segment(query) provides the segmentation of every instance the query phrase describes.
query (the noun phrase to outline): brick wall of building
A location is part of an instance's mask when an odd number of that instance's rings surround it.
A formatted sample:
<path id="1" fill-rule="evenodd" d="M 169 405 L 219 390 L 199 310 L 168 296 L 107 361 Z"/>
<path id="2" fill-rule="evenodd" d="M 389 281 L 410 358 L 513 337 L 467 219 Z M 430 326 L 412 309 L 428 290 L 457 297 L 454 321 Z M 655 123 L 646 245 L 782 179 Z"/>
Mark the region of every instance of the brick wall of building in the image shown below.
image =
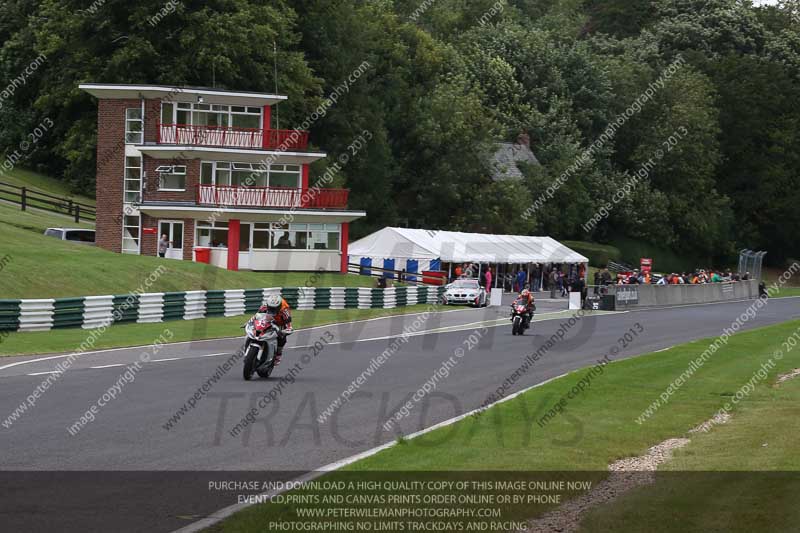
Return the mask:
<path id="1" fill-rule="evenodd" d="M 183 252 L 183 258 L 187 261 L 194 261 L 193 252 L 194 243 L 195 225 L 195 221 L 192 219 L 184 219 L 184 229 Z"/>
<path id="2" fill-rule="evenodd" d="M 144 104 L 145 110 L 144 137 L 145 143 L 151 143 L 155 144 L 157 141 L 158 135 L 157 131 L 160 120 L 161 106 L 161 100 L 157 99 L 147 99 Z"/>
<path id="3" fill-rule="evenodd" d="M 141 237 L 141 255 L 153 256 L 157 256 L 157 241 L 161 236 L 157 234 L 145 234 L 143 233 Z M 157 219 L 143 213 L 141 217 L 142 223 L 142 228 L 158 228 Z"/>
<path id="4" fill-rule="evenodd" d="M 97 153 L 96 196 L 97 203 L 96 242 L 99 247 L 116 252 L 121 252 L 124 171 L 125 161 L 125 145 L 124 141 L 125 123 L 125 109 L 132 107 L 139 108 L 141 104 L 140 100 L 129 100 L 101 99 L 98 103 L 98 130 Z"/>
<path id="5" fill-rule="evenodd" d="M 148 156 L 143 156 L 143 166 L 147 176 L 146 181 L 144 195 L 143 194 L 144 201 L 176 201 L 195 202 L 197 198 L 197 188 L 200 178 L 200 160 L 196 159 L 182 160 L 154 159 Z M 159 174 L 154 170 L 160 165 L 186 165 L 186 189 L 184 192 L 174 191 L 159 191 Z"/>
<path id="6" fill-rule="evenodd" d="M 195 221 L 192 219 L 173 219 L 171 218 L 167 220 L 180 220 L 184 223 L 183 240 L 183 259 L 189 261 L 194 261 L 193 253 L 195 226 Z M 142 235 L 141 254 L 151 256 L 157 256 L 157 244 L 161 236 L 159 231 L 155 234 Z M 159 219 L 148 215 L 142 214 L 142 226 L 150 228 L 159 228 Z"/>

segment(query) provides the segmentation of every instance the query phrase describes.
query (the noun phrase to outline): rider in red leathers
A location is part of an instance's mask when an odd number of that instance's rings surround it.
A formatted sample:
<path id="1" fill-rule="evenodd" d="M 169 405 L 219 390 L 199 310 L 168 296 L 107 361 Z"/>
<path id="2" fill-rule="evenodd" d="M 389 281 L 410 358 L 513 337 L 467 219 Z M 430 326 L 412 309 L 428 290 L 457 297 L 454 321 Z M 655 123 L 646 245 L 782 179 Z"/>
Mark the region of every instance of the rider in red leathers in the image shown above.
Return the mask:
<path id="1" fill-rule="evenodd" d="M 287 337 L 292 331 L 292 323 L 291 309 L 286 300 L 278 295 L 271 295 L 266 298 L 264 305 L 259 308 L 258 312 L 272 315 L 275 323 L 281 330 L 277 340 L 277 349 L 274 364 L 277 366 L 280 362 L 284 347 L 287 341 Z"/>
<path id="2" fill-rule="evenodd" d="M 525 302 L 528 310 L 528 322 L 529 324 L 533 317 L 533 311 L 535 310 L 535 306 L 533 294 L 531 293 L 529 289 L 525 288 L 520 293 L 517 299 Z"/>

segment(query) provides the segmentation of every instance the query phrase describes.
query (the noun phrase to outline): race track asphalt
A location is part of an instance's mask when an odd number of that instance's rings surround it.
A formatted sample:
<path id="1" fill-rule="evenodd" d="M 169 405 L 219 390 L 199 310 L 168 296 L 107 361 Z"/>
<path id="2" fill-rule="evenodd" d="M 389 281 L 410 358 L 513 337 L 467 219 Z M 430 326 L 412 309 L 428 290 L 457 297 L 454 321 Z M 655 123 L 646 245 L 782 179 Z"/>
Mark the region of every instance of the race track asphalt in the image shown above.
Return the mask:
<path id="1" fill-rule="evenodd" d="M 14 531 L 172 531 L 233 502 L 207 489 L 209 480 L 226 477 L 225 471 L 248 471 L 261 480 L 268 471 L 283 480 L 353 455 L 480 406 L 570 315 L 562 311 L 564 302 L 542 302 L 534 329 L 523 337 L 512 337 L 504 308 L 450 311 L 433 315 L 424 322 L 419 314 L 299 331 L 291 339 L 282 364 L 270 380 L 243 381 L 239 360 L 168 430 L 164 425 L 242 344 L 239 338 L 168 345 L 156 352 L 118 392 L 117 397 L 98 410 L 94 420 L 72 435 L 68 429 L 112 386 L 145 349 L 122 349 L 82 355 L 11 427 L 1 427 L 0 520 Z M 503 392 L 508 394 L 581 367 L 590 366 L 617 344 L 618 338 L 632 328 L 644 330 L 615 359 L 627 358 L 696 339 L 720 335 L 752 302 L 730 303 L 585 316 L 539 361 Z M 0 358 L 0 420 L 5 420 L 64 356 Z M 383 430 L 387 418 L 430 378 L 460 347 L 465 351 L 446 377 L 438 380 L 434 394 L 426 395 L 398 425 L 398 432 Z M 773 299 L 744 329 L 800 318 L 800 298 Z M 257 422 L 231 437 L 230 430 L 272 389 L 276 399 L 259 412 Z M 363 374 L 405 327 L 419 334 L 411 336 L 372 373 Z M 356 394 L 322 423 L 316 420 L 358 377 L 366 375 Z M 467 338 L 484 325 L 489 325 L 477 347 L 470 350 Z M 300 365 L 291 383 L 283 379 L 293 365 Z M 310 346 L 319 340 L 323 347 L 315 357 Z"/>

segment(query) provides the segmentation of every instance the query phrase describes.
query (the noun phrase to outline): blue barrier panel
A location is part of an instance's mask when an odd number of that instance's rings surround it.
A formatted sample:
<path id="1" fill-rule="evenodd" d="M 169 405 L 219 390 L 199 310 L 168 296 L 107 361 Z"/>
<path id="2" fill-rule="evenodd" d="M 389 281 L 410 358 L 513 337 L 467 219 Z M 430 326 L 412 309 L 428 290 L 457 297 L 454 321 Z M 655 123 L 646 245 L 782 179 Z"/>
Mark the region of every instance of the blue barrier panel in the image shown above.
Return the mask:
<path id="1" fill-rule="evenodd" d="M 417 276 L 410 275 L 413 273 L 419 273 L 419 264 L 417 260 L 408 259 L 406 264 L 407 278 L 410 281 L 417 281 Z"/>
<path id="2" fill-rule="evenodd" d="M 362 257 L 360 261 L 361 268 L 359 274 L 368 276 L 371 275 L 371 271 L 370 267 L 372 266 L 372 258 Z"/>
<path id="3" fill-rule="evenodd" d="M 383 268 L 387 270 L 395 270 L 395 259 L 384 259 Z M 384 272 L 383 277 L 391 279 L 395 279 L 395 274 L 392 272 Z"/>

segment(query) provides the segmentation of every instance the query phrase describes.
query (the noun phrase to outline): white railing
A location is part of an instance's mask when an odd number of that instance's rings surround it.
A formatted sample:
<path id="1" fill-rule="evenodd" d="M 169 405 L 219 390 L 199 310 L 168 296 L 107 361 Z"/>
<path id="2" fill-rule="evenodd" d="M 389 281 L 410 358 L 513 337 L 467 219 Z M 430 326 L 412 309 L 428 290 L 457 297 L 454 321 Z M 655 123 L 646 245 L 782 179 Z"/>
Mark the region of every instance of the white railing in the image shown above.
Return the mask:
<path id="1" fill-rule="evenodd" d="M 298 188 L 237 187 L 205 185 L 200 185 L 198 203 L 207 205 L 241 207 L 268 207 L 291 208 L 300 206 L 302 198 L 302 189 Z"/>

